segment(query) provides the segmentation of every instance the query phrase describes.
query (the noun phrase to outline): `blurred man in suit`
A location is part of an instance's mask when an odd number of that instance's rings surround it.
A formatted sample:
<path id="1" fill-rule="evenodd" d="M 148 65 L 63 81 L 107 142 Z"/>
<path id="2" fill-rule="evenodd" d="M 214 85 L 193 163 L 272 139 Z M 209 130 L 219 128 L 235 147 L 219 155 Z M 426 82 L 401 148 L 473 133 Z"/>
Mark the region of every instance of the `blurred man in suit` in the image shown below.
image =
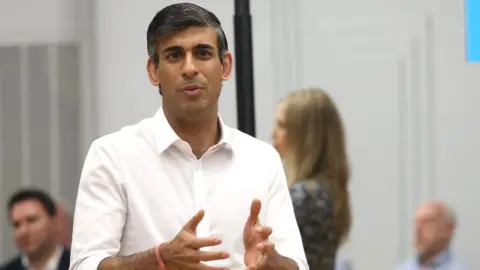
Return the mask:
<path id="1" fill-rule="evenodd" d="M 57 244 L 57 222 L 56 218 L 57 212 L 57 208 L 55 203 L 49 195 L 39 190 L 31 189 L 24 189 L 15 193 L 10 199 L 8 203 L 9 217 L 12 225 L 15 242 L 21 254 L 14 258 L 0 268 L 2 270 L 68 270 L 69 266 L 69 250 L 62 247 Z"/>
<path id="2" fill-rule="evenodd" d="M 454 256 L 450 249 L 450 245 L 456 226 L 456 219 L 454 211 L 443 202 L 435 201 L 423 204 L 419 207 L 416 213 L 415 220 L 415 246 L 418 256 L 414 259 L 406 262 L 395 269 L 399 270 L 415 270 L 426 269 L 449 270 L 467 270 Z"/>

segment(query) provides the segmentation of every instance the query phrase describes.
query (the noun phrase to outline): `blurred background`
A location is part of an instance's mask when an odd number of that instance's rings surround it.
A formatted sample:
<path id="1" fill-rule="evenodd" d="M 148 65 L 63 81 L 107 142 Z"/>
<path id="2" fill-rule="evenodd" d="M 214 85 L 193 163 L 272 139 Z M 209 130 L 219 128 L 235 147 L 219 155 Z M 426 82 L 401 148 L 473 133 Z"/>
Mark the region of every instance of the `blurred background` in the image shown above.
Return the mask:
<path id="1" fill-rule="evenodd" d="M 433 199 L 445 200 L 457 211 L 459 222 L 454 244 L 456 255 L 475 269 L 480 269 L 476 247 L 480 216 L 475 209 L 480 200 L 480 142 L 480 63 L 467 62 L 465 3 L 461 0 L 336 0 L 262 0 L 251 2 L 253 33 L 256 122 L 257 137 L 269 142 L 275 104 L 287 93 L 303 87 L 318 86 L 326 89 L 337 102 L 345 122 L 353 171 L 351 188 L 354 223 L 352 234 L 341 254 L 353 260 L 358 269 L 389 269 L 413 254 L 413 212 L 421 202 Z M 151 115 L 158 109 L 161 100 L 157 90 L 151 86 L 146 73 L 146 28 L 156 12 L 174 1 L 164 0 L 0 0 L 0 201 L 5 204 L 10 195 L 21 186 L 35 186 L 48 190 L 72 214 L 81 169 L 87 149 L 94 139 Z M 235 53 L 233 24 L 234 0 L 191 0 L 213 12 L 220 18 L 229 41 L 231 51 Z M 237 117 L 234 75 L 224 86 L 220 104 L 220 111 L 226 123 L 236 127 Z M 6 205 L 0 207 L 0 262 L 16 254 Z"/>

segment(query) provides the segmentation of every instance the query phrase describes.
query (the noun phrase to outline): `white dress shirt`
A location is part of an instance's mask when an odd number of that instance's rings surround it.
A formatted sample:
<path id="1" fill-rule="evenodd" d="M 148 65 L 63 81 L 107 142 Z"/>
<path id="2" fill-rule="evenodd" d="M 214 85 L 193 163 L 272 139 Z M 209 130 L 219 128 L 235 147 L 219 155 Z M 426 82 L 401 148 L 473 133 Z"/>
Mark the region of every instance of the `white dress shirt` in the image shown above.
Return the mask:
<path id="1" fill-rule="evenodd" d="M 268 144 L 224 125 L 220 118 L 222 134 L 220 142 L 208 150 L 202 158 L 198 159 L 194 156 L 189 145 L 178 137 L 168 123 L 161 108 L 154 117 L 146 119 L 135 125 L 126 127 L 117 132 L 102 137 L 93 142 L 87 155 L 81 176 L 75 210 L 70 269 L 81 270 L 95 270 L 103 259 L 110 256 L 125 256 L 147 250 L 176 236 L 186 222 L 200 209 L 205 209 L 205 215 L 197 229 L 197 237 L 220 237 L 223 243 L 205 250 L 230 252 L 230 259 L 206 263 L 213 266 L 227 267 L 231 269 L 245 269 L 244 258 L 243 229 L 248 217 L 252 200 L 261 199 L 260 223 L 272 227 L 273 232 L 270 238 L 279 253 L 296 261 L 300 270 L 308 270 L 301 238 L 295 217 L 281 161 L 276 151 Z"/>

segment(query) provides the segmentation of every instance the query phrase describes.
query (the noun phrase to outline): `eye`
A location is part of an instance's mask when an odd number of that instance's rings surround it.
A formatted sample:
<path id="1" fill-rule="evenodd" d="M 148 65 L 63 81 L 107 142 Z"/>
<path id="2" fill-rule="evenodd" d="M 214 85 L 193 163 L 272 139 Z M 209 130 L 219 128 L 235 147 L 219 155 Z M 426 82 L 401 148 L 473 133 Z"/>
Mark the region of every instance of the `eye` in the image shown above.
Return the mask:
<path id="1" fill-rule="evenodd" d="M 17 222 L 13 222 L 12 224 L 14 228 L 18 228 L 20 226 L 20 222 L 16 221 Z"/>
<path id="2" fill-rule="evenodd" d="M 173 52 L 169 54 L 166 57 L 167 60 L 175 60 L 180 58 L 181 57 L 181 53 L 179 52 Z"/>
<path id="3" fill-rule="evenodd" d="M 196 53 L 199 58 L 203 59 L 207 59 L 211 57 L 212 55 L 210 51 L 206 50 L 198 50 L 197 53 Z"/>

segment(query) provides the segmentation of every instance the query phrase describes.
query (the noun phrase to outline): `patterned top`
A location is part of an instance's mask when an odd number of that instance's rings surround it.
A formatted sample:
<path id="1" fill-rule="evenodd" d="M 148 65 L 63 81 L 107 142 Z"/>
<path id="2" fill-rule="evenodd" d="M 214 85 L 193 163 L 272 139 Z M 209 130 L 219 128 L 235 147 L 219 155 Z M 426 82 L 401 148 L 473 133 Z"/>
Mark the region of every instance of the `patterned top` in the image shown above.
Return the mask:
<path id="1" fill-rule="evenodd" d="M 310 269 L 315 270 L 333 270 L 335 265 L 335 260 L 336 254 L 339 244 L 339 239 L 335 236 L 333 228 L 333 213 L 332 202 L 327 189 L 319 184 L 314 182 L 306 181 L 297 181 L 290 189 L 293 204 L 298 225 L 300 230 L 307 259 Z"/>

